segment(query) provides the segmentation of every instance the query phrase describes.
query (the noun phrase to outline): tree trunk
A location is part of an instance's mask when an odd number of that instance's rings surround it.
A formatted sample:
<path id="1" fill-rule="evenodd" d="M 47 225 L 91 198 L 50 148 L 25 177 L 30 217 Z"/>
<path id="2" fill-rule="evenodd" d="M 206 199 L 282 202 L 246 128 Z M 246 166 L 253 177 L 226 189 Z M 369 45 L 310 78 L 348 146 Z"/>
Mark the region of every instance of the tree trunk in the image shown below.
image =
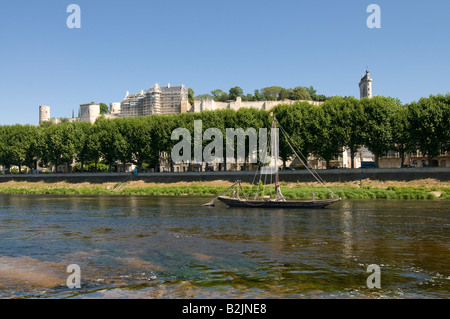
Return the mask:
<path id="1" fill-rule="evenodd" d="M 403 150 L 401 153 L 400 151 L 401 164 L 401 168 L 404 168 L 405 166 L 404 162 L 405 160 L 405 153 Z"/>
<path id="2" fill-rule="evenodd" d="M 374 155 L 375 159 L 375 168 L 379 168 L 379 156 L 378 155 Z"/>
<path id="3" fill-rule="evenodd" d="M 355 157 L 355 153 L 351 148 L 350 150 L 351 164 L 351 168 L 354 169 L 355 167 L 354 161 Z"/>
<path id="4" fill-rule="evenodd" d="M 327 170 L 331 168 L 330 164 L 330 160 L 326 160 L 326 168 Z"/>

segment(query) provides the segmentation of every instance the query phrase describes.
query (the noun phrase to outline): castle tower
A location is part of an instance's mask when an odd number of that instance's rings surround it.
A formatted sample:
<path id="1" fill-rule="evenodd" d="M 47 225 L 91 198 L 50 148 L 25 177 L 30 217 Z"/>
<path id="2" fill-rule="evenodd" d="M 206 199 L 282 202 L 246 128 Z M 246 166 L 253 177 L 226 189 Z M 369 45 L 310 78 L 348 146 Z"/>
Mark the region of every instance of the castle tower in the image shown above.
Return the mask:
<path id="1" fill-rule="evenodd" d="M 43 124 L 42 123 L 50 120 L 50 106 L 44 105 L 40 105 L 39 108 L 39 124 Z"/>
<path id="2" fill-rule="evenodd" d="M 120 114 L 121 110 L 121 103 L 113 102 L 114 103 L 110 103 L 110 110 L 111 114 Z"/>
<path id="3" fill-rule="evenodd" d="M 90 103 L 88 104 L 84 104 L 80 105 L 80 114 L 81 112 L 80 118 L 81 122 L 90 122 L 92 125 L 100 115 L 100 104 Z"/>
<path id="4" fill-rule="evenodd" d="M 370 74 L 369 70 L 366 70 L 366 74 L 363 76 L 362 77 L 360 83 L 359 81 L 360 93 L 360 98 L 372 98 L 372 79 L 370 78 Z"/>

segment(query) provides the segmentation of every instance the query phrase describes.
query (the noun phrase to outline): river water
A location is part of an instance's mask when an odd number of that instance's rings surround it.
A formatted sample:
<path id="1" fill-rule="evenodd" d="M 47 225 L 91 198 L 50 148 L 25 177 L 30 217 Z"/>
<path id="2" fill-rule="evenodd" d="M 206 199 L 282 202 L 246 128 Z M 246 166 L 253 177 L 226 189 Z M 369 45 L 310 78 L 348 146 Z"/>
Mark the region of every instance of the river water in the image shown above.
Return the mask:
<path id="1" fill-rule="evenodd" d="M 219 203 L 213 208 L 200 206 L 211 198 L 187 197 L 105 196 L 62 196 L 0 195 L 0 298 L 212 298 L 449 298 L 450 216 L 450 201 L 343 201 L 332 205 L 325 209 L 306 210 L 230 209 Z M 80 268 L 81 288 L 67 288 L 67 266 L 76 263 Z M 367 272 L 368 265 L 379 265 L 380 273 Z M 380 287 L 369 288 L 367 283 L 369 275 L 371 284 L 379 281 Z"/>

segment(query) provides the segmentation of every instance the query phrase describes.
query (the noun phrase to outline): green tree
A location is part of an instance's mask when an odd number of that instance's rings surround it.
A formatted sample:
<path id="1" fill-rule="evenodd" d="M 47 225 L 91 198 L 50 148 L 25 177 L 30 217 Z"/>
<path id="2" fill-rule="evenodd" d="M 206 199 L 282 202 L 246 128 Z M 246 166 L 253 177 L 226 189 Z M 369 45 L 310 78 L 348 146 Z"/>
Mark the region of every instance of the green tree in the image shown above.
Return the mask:
<path id="1" fill-rule="evenodd" d="M 278 100 L 280 100 L 280 101 L 288 99 L 289 97 L 290 90 L 283 88 L 282 87 L 278 94 Z"/>
<path id="2" fill-rule="evenodd" d="M 118 158 L 118 151 L 117 146 L 121 143 L 123 138 L 121 135 L 116 121 L 108 119 L 102 118 L 98 118 L 94 125 L 94 134 L 98 135 L 99 148 L 99 152 L 101 156 L 106 163 L 109 167 L 109 172 L 113 171 L 112 170 L 112 166 Z"/>
<path id="3" fill-rule="evenodd" d="M 226 93 L 219 89 L 217 89 L 210 92 L 212 94 L 213 98 L 215 101 L 219 101 L 224 93 Z"/>
<path id="4" fill-rule="evenodd" d="M 193 89 L 192 88 L 188 88 L 188 101 L 190 105 L 194 105 L 194 99 L 195 93 Z"/>
<path id="5" fill-rule="evenodd" d="M 310 96 L 313 101 L 317 101 L 317 93 L 316 95 L 317 91 L 313 88 L 313 86 L 308 87 L 310 88 L 305 88 L 307 92 Z"/>
<path id="6" fill-rule="evenodd" d="M 19 163 L 26 166 L 31 169 L 36 169 L 38 157 L 37 159 L 38 148 L 39 142 L 43 135 L 43 128 L 38 126 L 28 125 L 24 125 L 21 129 L 21 135 L 22 133 L 21 142 L 21 146 L 24 152 L 24 156 Z"/>
<path id="7" fill-rule="evenodd" d="M 300 86 L 293 89 L 289 92 L 289 99 L 292 100 L 299 100 L 310 101 L 311 99 L 311 97 L 306 88 Z"/>
<path id="8" fill-rule="evenodd" d="M 229 100 L 230 99 L 228 94 L 225 92 L 223 92 L 218 100 L 218 101 L 223 102 L 225 102 Z"/>
<path id="9" fill-rule="evenodd" d="M 109 106 L 108 108 L 107 104 L 103 103 L 100 103 L 100 114 L 108 114 L 109 112 Z"/>
<path id="10" fill-rule="evenodd" d="M 448 105 L 442 97 L 431 96 L 428 98 L 422 98 L 417 102 L 409 104 L 411 131 L 412 137 L 415 143 L 424 156 L 428 156 L 428 164 L 432 165 L 432 158 L 440 155 L 441 151 L 447 148 L 448 142 L 449 128 Z"/>
<path id="11" fill-rule="evenodd" d="M 393 109 L 393 113 L 391 117 L 392 137 L 392 149 L 399 152 L 401 160 L 401 167 L 405 167 L 405 155 L 406 153 L 414 151 L 415 145 L 414 141 L 411 134 L 411 127 L 409 110 L 408 106 L 398 105 Z"/>
<path id="12" fill-rule="evenodd" d="M 0 126 L 0 164 L 5 167 L 5 172 L 9 174 L 11 166 L 15 164 L 15 158 L 17 158 L 16 142 L 14 139 L 14 130 L 13 126 Z"/>
<path id="13" fill-rule="evenodd" d="M 255 90 L 254 91 L 254 101 L 262 101 L 262 97 L 259 90 L 257 89 Z"/>
<path id="14" fill-rule="evenodd" d="M 149 160 L 149 164 L 155 168 L 155 171 L 158 171 L 161 154 L 170 161 L 170 157 L 172 148 L 176 143 L 171 140 L 171 135 L 173 130 L 179 127 L 185 127 L 175 120 L 180 119 L 187 117 L 193 116 L 193 113 L 183 113 L 185 114 L 169 115 L 154 115 L 150 117 L 149 116 L 151 132 L 150 139 L 151 143 Z"/>
<path id="15" fill-rule="evenodd" d="M 245 101 L 255 101 L 254 98 L 254 96 L 253 95 L 249 93 L 250 94 L 246 94 L 248 95 L 242 97 L 242 100 Z"/>
<path id="16" fill-rule="evenodd" d="M 149 118 L 141 118 L 128 118 L 118 122 L 120 132 L 124 139 L 123 140 L 119 140 L 120 144 L 118 144 L 119 158 L 124 162 L 131 162 L 137 165 L 139 170 L 141 170 L 144 163 L 152 159 L 151 144 L 152 144 L 151 137 L 151 128 L 152 122 L 147 119 Z"/>
<path id="17" fill-rule="evenodd" d="M 76 161 L 80 163 L 81 172 L 84 172 L 84 167 L 87 162 L 92 162 L 97 163 L 99 157 L 98 146 L 93 144 L 92 141 L 97 137 L 93 131 L 92 126 L 90 122 L 75 122 L 73 123 L 75 130 L 74 129 L 75 139 L 75 147 Z"/>
<path id="18" fill-rule="evenodd" d="M 392 147 L 393 143 L 392 126 L 391 127 L 393 113 L 396 108 L 400 105 L 400 101 L 396 99 L 388 97 L 377 96 L 370 99 L 368 98 L 364 98 L 360 100 L 363 107 L 366 120 L 364 127 L 364 133 L 365 144 L 375 157 L 375 166 L 379 168 L 379 157 L 387 153 Z"/>
<path id="19" fill-rule="evenodd" d="M 243 90 L 239 86 L 235 86 L 237 87 L 230 88 L 229 93 L 229 99 L 234 100 L 238 99 L 236 98 L 244 96 Z"/>
<path id="20" fill-rule="evenodd" d="M 344 117 L 340 116 L 340 105 L 336 103 L 326 103 L 318 107 L 313 108 L 311 120 L 312 127 L 310 131 L 316 141 L 312 146 L 313 153 L 322 158 L 326 161 L 326 168 L 330 169 L 330 161 L 338 157 L 342 153 L 345 143 L 348 139 L 348 127 L 342 124 Z"/>
<path id="21" fill-rule="evenodd" d="M 359 100 L 354 98 L 333 97 L 325 102 L 321 107 L 323 108 L 332 115 L 331 127 L 332 131 L 331 134 L 340 137 L 339 146 L 343 148 L 346 147 L 350 150 L 351 168 L 354 168 L 354 160 L 358 149 L 365 143 L 364 134 L 365 116 L 363 108 Z"/>
<path id="22" fill-rule="evenodd" d="M 283 162 L 283 167 L 286 167 L 286 162 L 293 157 L 294 153 L 289 143 L 290 143 L 300 157 L 302 161 L 305 161 L 311 152 L 315 141 L 312 132 L 313 107 L 308 102 L 297 102 L 292 105 L 285 104 L 281 104 L 275 107 L 273 111 L 279 123 L 288 135 L 286 136 L 280 132 L 280 156 Z"/>
<path id="23" fill-rule="evenodd" d="M 273 86 L 269 87 L 266 87 L 262 89 L 261 88 L 261 92 L 262 100 L 270 100 L 274 101 L 278 100 L 279 95 L 283 88 L 279 86 Z"/>
<path id="24" fill-rule="evenodd" d="M 195 100 L 201 100 L 214 99 L 214 97 L 212 95 L 208 94 L 201 94 L 203 95 L 199 95 L 195 97 Z"/>
<path id="25" fill-rule="evenodd" d="M 67 164 L 70 173 L 73 162 L 76 157 L 76 144 L 78 143 L 77 136 L 75 129 L 75 125 L 72 123 L 60 123 L 56 125 L 49 126 L 46 130 L 45 142 L 47 146 L 45 150 L 47 154 L 46 158 L 54 165 L 56 170 L 58 165 Z"/>

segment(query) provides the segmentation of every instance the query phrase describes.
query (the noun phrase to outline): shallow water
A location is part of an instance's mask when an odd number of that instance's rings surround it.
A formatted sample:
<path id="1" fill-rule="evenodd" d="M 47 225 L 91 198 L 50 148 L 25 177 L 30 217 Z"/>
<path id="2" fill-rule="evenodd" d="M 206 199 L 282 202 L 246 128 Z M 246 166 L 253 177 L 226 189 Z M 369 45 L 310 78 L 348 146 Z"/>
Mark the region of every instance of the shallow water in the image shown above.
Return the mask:
<path id="1" fill-rule="evenodd" d="M 215 208 L 200 206 L 211 198 L 187 197 L 105 196 L 60 196 L 0 195 L 0 297 L 93 298 L 449 298 L 450 274 L 448 270 L 450 253 L 449 229 L 450 201 L 344 201 L 320 210 L 229 209 L 218 202 Z M 69 275 L 66 271 L 69 264 L 79 264 L 81 271 L 81 289 L 68 289 L 66 281 Z M 367 288 L 367 267 L 372 264 L 380 265 L 381 288 Z"/>

